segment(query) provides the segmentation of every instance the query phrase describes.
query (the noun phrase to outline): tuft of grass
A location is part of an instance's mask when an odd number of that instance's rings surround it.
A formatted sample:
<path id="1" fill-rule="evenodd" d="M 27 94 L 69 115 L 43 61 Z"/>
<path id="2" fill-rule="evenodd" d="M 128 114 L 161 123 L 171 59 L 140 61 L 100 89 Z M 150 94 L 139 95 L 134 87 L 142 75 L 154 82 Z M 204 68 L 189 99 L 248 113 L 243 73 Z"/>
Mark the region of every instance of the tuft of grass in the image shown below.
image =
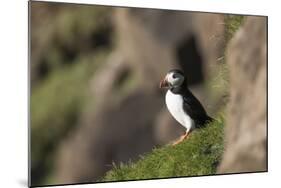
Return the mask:
<path id="1" fill-rule="evenodd" d="M 214 101 L 212 109 L 219 109 L 219 111 L 225 108 L 225 106 L 227 103 L 229 99 L 229 68 L 227 63 L 227 59 L 225 55 L 227 47 L 231 39 L 243 24 L 245 20 L 247 17 L 246 16 L 230 15 L 225 15 L 224 18 L 225 27 L 224 36 L 225 37 L 224 42 L 223 53 L 221 57 L 217 59 L 218 64 L 211 69 L 209 79 L 206 80 L 205 85 L 210 95 L 211 101 Z"/>
<path id="2" fill-rule="evenodd" d="M 245 19 L 245 17 L 244 16 L 232 15 L 227 15 L 226 14 L 224 22 L 225 21 L 226 30 L 225 31 L 226 43 L 228 43 L 228 41 L 232 38 L 235 33 L 240 27 L 243 23 Z"/>
<path id="3" fill-rule="evenodd" d="M 101 181 L 111 181 L 134 180 L 174 177 L 189 176 L 195 176 L 215 174 L 217 166 L 221 159 L 224 148 L 223 145 L 223 135 L 224 120 L 221 115 L 217 120 L 211 123 L 204 128 L 196 130 L 192 133 L 188 139 L 178 145 L 174 146 L 169 145 L 159 148 L 153 149 L 151 153 L 147 153 L 139 158 L 141 159 L 136 162 L 130 162 L 126 164 L 118 164 L 120 165 L 113 164 L 113 169 L 107 173 Z"/>

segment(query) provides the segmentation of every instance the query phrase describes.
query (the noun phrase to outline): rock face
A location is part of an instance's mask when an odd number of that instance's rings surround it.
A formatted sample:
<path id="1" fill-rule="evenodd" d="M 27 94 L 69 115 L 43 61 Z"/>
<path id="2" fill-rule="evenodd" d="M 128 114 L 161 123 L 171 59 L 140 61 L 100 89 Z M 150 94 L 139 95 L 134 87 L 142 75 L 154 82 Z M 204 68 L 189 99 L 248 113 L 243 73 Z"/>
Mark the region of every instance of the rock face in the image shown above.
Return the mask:
<path id="1" fill-rule="evenodd" d="M 267 33 L 266 26 L 267 22 L 266 18 L 258 17 L 248 17 L 243 25 L 233 38 L 227 50 L 227 63 L 229 64 L 230 76 L 230 100 L 228 106 L 226 133 L 226 151 L 219 169 L 218 173 L 252 172 L 253 171 L 263 171 L 267 170 L 267 96 L 266 92 L 267 88 Z"/>

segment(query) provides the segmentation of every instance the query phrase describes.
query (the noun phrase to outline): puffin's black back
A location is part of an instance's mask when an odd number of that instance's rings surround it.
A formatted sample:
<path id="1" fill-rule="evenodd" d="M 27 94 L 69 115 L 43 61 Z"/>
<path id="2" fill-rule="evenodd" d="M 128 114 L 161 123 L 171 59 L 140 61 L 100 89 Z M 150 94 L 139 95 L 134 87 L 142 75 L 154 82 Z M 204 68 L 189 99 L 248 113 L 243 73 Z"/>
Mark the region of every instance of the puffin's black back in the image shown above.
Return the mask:
<path id="1" fill-rule="evenodd" d="M 208 122 L 213 120 L 214 119 L 209 116 L 208 116 L 204 108 L 197 98 L 187 89 L 186 90 L 182 95 L 183 97 L 183 108 L 186 114 L 187 114 L 194 120 L 196 128 L 199 128 L 203 126 Z"/>

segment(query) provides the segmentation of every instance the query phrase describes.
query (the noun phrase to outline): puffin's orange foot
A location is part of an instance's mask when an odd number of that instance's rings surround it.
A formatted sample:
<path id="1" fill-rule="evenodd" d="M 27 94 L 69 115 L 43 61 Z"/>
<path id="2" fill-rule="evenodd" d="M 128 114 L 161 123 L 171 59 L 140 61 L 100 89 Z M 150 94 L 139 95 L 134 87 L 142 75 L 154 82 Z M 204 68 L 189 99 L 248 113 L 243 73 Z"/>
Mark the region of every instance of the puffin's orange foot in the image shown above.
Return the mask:
<path id="1" fill-rule="evenodd" d="M 187 132 L 176 141 L 172 144 L 174 146 L 182 142 L 183 141 L 188 138 L 190 132 Z"/>

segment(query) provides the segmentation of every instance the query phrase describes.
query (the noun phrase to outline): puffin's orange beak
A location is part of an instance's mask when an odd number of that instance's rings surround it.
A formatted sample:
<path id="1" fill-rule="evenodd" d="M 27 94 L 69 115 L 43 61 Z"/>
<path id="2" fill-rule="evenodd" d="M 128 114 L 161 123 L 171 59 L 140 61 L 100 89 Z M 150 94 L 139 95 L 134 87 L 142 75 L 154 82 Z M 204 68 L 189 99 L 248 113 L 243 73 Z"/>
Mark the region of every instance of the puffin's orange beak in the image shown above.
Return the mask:
<path id="1" fill-rule="evenodd" d="M 167 88 L 169 86 L 167 80 L 164 78 L 165 79 L 161 80 L 159 87 L 162 88 Z"/>

